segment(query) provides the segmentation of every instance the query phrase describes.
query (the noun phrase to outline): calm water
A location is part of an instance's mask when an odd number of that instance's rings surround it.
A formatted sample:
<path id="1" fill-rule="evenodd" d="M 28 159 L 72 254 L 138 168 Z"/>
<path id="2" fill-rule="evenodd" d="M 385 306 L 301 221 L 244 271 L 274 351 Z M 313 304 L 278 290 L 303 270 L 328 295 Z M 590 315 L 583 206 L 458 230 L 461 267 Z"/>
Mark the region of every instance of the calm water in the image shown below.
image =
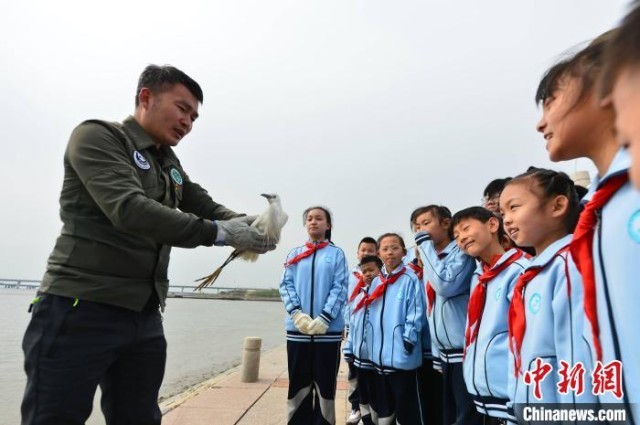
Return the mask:
<path id="1" fill-rule="evenodd" d="M 165 377 L 160 393 L 161 398 L 170 397 L 239 363 L 241 356 L 242 344 L 244 336 L 258 336 L 263 338 L 263 350 L 285 343 L 283 321 L 285 312 L 281 302 L 262 302 L 168 299 L 164 319 L 165 332 L 168 343 L 168 357 Z M 0 425 L 14 425 L 20 423 L 19 409 L 25 382 L 21 341 L 30 316 L 26 311 L 34 293 L 17 293 L 0 289 Z M 104 425 L 98 403 L 94 404 L 94 412 L 87 425 Z"/>

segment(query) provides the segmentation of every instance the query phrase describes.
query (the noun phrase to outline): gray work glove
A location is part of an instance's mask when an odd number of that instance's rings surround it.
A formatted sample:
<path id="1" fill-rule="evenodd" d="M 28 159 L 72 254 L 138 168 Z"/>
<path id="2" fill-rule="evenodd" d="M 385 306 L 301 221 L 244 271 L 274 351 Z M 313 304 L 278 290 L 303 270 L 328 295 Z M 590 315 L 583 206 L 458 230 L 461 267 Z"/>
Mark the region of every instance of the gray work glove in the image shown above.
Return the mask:
<path id="1" fill-rule="evenodd" d="M 218 235 L 216 239 L 216 245 L 227 245 L 232 246 L 240 251 L 249 251 L 262 254 L 275 249 L 276 245 L 273 243 L 268 243 L 265 236 L 259 233 L 256 229 L 237 219 L 232 219 L 225 221 L 215 221 L 218 231 Z"/>
<path id="2" fill-rule="evenodd" d="M 252 223 L 259 217 L 256 215 L 244 215 L 246 216 L 236 217 L 228 221 L 238 221 L 246 224 L 251 227 Z"/>

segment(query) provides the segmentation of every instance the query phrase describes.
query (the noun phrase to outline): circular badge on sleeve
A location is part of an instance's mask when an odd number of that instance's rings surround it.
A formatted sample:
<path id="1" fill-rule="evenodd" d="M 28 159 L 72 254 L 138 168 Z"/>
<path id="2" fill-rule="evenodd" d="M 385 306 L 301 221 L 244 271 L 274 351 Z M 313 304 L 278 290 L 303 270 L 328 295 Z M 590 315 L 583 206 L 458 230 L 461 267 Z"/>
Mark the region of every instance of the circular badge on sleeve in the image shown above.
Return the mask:
<path id="1" fill-rule="evenodd" d="M 170 174 L 172 179 L 176 185 L 182 185 L 183 181 L 183 179 L 180 173 L 176 168 L 172 168 L 170 171 Z"/>
<path id="2" fill-rule="evenodd" d="M 640 210 L 636 210 L 631 216 L 628 222 L 627 229 L 629 235 L 633 241 L 640 244 Z"/>
<path id="3" fill-rule="evenodd" d="M 141 169 L 145 170 L 149 170 L 151 167 L 149 163 L 146 159 L 140 152 L 134 150 L 133 154 L 133 158 L 136 165 Z"/>

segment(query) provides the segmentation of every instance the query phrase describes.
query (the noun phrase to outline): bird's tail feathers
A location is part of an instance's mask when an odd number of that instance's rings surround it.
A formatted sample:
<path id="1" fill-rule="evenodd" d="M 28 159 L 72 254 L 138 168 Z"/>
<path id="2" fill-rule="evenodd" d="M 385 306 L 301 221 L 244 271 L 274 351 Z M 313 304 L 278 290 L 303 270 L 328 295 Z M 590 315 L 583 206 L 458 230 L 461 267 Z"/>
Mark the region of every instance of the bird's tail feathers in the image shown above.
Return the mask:
<path id="1" fill-rule="evenodd" d="M 196 282 L 201 282 L 193 291 L 201 290 L 208 286 L 212 285 L 217 279 L 222 271 L 222 269 L 226 266 L 237 257 L 243 253 L 237 250 L 234 250 L 220 267 L 215 270 L 214 272 L 207 276 L 197 279 Z"/>

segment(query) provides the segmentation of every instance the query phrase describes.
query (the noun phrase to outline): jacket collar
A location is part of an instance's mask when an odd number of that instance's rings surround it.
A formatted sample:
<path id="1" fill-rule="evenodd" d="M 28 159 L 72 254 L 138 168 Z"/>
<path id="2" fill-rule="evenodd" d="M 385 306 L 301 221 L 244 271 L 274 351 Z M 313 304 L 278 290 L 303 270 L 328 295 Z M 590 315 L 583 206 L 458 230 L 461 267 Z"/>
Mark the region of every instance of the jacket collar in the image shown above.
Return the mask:
<path id="1" fill-rule="evenodd" d="M 589 190 L 582 200 L 584 203 L 588 202 L 599 187 L 610 178 L 625 172 L 628 172 L 631 162 L 628 152 L 625 148 L 620 148 L 614 157 L 610 166 L 605 175 L 601 177 L 596 175 L 590 185 Z"/>
<path id="2" fill-rule="evenodd" d="M 517 252 L 517 248 L 512 248 L 510 249 L 500 256 L 498 260 L 494 262 L 488 270 L 490 270 L 500 266 L 501 265 L 515 253 Z M 481 274 L 484 272 L 486 263 L 482 262 L 483 261 L 478 261 L 477 271 Z"/>
<path id="3" fill-rule="evenodd" d="M 529 267 L 543 267 L 547 265 L 560 250 L 568 245 L 571 241 L 573 237 L 573 234 L 569 234 L 554 242 L 550 245 L 541 253 L 535 257 L 532 258 Z"/>
<path id="4" fill-rule="evenodd" d="M 133 116 L 128 116 L 123 122 L 123 126 L 125 131 L 131 138 L 137 150 L 144 150 L 156 145 L 153 140 L 140 125 Z"/>

